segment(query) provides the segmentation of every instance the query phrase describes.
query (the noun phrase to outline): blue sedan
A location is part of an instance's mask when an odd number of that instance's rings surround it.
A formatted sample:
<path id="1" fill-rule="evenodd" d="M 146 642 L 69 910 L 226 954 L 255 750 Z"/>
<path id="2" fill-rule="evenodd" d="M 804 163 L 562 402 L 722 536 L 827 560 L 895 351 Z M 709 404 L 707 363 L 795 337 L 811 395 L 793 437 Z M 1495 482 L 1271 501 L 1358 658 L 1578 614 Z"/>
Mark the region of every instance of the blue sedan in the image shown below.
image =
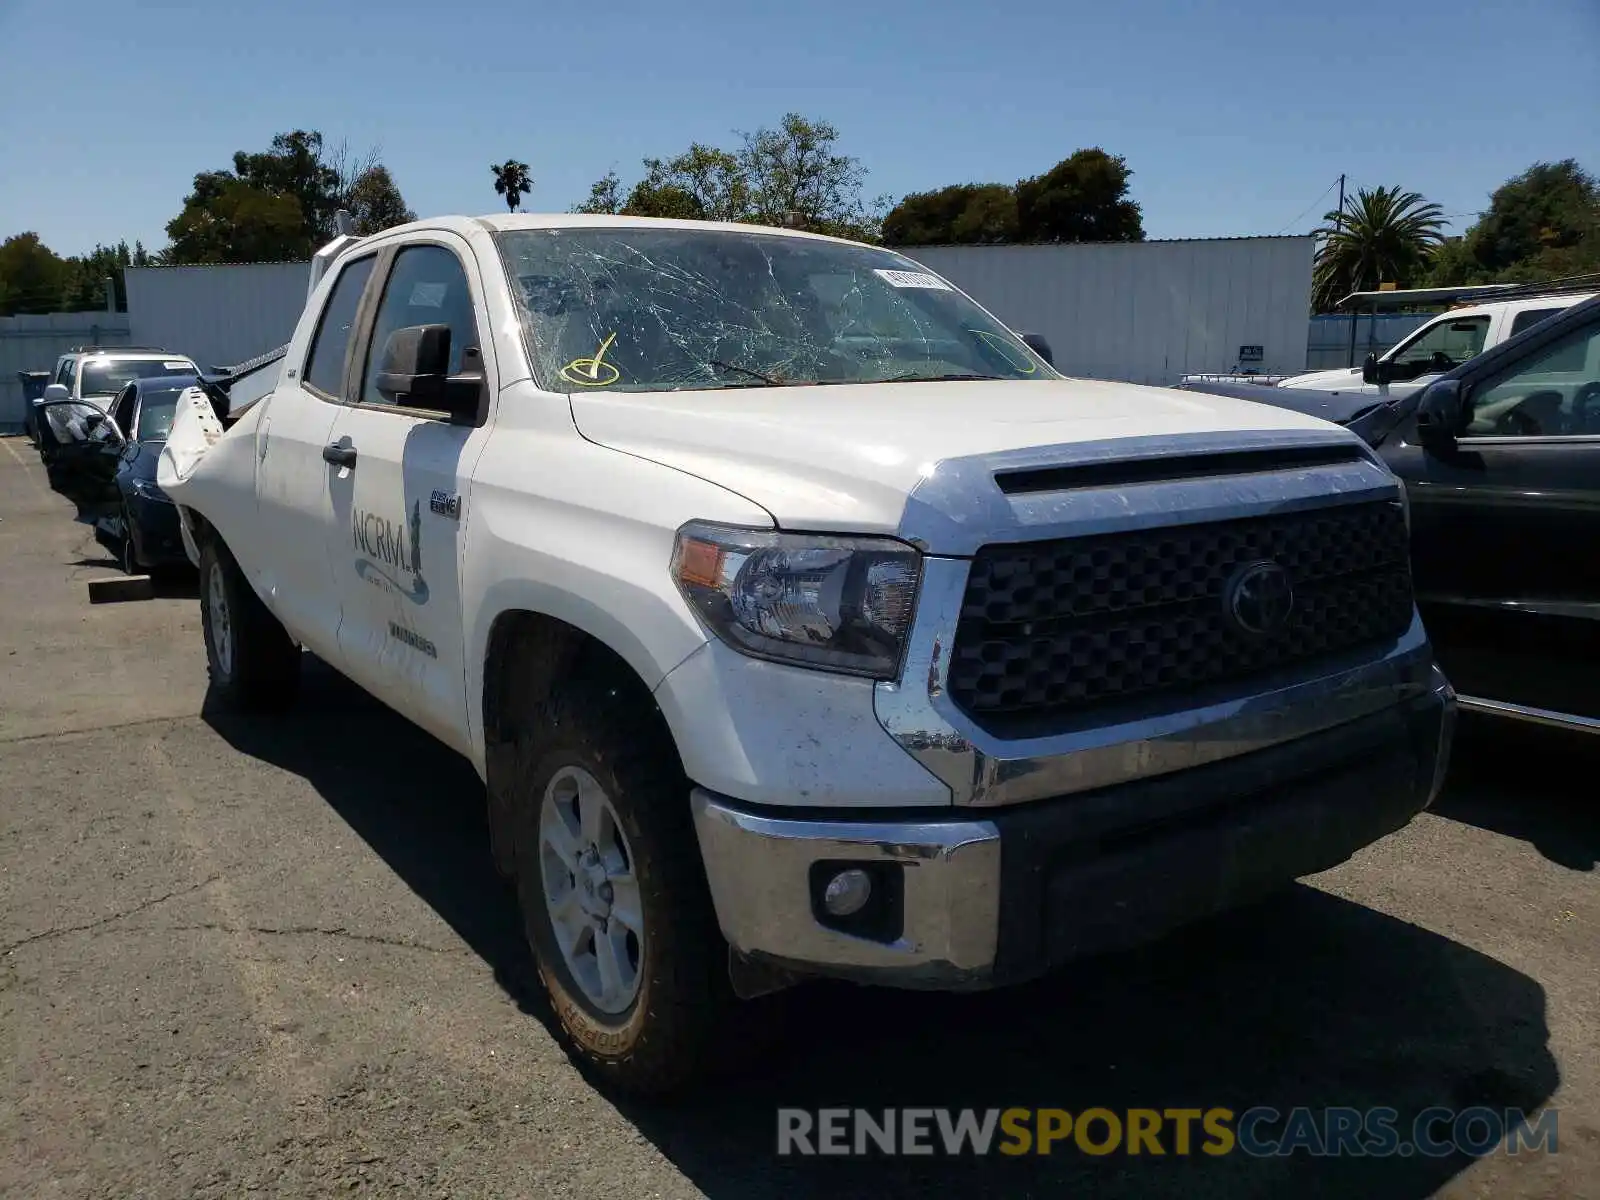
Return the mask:
<path id="1" fill-rule="evenodd" d="M 113 479 L 116 494 L 111 512 L 96 524 L 117 551 L 124 570 L 131 574 L 190 566 L 182 544 L 176 508 L 156 483 L 156 469 L 182 392 L 198 383 L 194 376 L 173 376 L 131 380 L 117 396 L 109 411 L 127 440 L 118 450 Z"/>

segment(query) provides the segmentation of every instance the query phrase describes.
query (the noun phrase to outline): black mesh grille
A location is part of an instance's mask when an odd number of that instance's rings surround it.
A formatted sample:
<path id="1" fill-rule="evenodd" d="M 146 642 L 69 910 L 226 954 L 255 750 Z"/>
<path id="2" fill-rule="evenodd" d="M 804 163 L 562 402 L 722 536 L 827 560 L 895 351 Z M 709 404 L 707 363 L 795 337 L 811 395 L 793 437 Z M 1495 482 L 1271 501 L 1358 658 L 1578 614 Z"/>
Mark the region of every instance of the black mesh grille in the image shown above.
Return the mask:
<path id="1" fill-rule="evenodd" d="M 1228 682 L 1401 635 L 1411 622 L 1412 602 L 1407 533 L 1399 504 L 1376 502 L 1291 514 L 1054 541 L 983 547 L 973 563 L 947 678 L 951 696 L 961 708 L 991 728 L 1011 720 L 1061 714 L 1177 688 Z M 1287 620 L 1272 636 L 1247 634 L 1229 614 L 1224 593 L 1235 573 L 1257 562 L 1273 562 L 1287 570 L 1295 598 Z"/>

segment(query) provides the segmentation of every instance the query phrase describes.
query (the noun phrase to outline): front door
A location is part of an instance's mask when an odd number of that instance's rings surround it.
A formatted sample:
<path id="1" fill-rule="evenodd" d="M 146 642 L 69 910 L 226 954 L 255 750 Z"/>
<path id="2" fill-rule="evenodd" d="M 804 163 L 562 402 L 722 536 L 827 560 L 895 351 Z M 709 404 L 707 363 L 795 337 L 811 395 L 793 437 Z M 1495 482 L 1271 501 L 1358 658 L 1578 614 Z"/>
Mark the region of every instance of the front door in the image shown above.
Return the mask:
<path id="1" fill-rule="evenodd" d="M 440 235 L 442 243 L 406 245 L 395 255 L 376 310 L 359 377 L 356 402 L 340 411 L 331 440 L 353 456 L 348 467 L 331 476 L 332 532 L 329 553 L 343 606 L 337 640 L 346 671 L 369 691 L 455 748 L 468 750 L 460 553 L 467 516 L 463 508 L 471 472 L 486 433 L 476 426 L 451 424 L 443 414 L 406 406 L 407 397 L 383 393 L 377 386 L 378 369 L 389 334 L 408 326 L 446 324 L 451 330 L 451 373 L 459 372 L 463 350 L 479 347 L 478 328 L 487 328 L 487 316 L 478 305 L 469 249 Z"/>
<path id="2" fill-rule="evenodd" d="M 1600 323 L 1578 329 L 1468 388 L 1468 422 L 1454 452 L 1434 455 L 1404 441 L 1385 454 L 1407 483 L 1413 506 L 1413 557 L 1419 602 L 1445 671 L 1463 695 L 1600 718 L 1600 559 L 1593 551 L 1600 543 Z"/>

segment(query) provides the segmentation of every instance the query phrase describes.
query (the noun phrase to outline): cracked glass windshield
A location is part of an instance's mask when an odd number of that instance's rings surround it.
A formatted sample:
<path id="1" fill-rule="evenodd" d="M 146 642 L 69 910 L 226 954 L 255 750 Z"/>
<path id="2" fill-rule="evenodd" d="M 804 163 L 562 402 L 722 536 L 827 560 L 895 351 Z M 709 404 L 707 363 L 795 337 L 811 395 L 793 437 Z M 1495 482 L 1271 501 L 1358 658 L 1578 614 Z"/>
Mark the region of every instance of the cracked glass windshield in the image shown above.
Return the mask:
<path id="1" fill-rule="evenodd" d="M 558 390 L 651 391 L 944 379 L 1030 379 L 1059 377 L 1043 360 L 961 294 L 905 257 L 869 247 L 756 232 L 628 227 L 513 231 L 497 234 L 502 257 L 522 303 L 525 332 L 543 386 Z"/>

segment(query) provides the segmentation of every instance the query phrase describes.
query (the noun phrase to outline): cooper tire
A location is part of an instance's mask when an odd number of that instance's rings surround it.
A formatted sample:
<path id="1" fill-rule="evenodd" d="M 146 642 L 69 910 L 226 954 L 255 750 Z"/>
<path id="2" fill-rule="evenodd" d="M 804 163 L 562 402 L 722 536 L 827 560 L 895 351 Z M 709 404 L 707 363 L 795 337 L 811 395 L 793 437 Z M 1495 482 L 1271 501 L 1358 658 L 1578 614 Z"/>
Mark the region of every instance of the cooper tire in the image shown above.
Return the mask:
<path id="1" fill-rule="evenodd" d="M 682 1090 L 720 1063 L 737 1038 L 728 1024 L 738 1010 L 727 976 L 727 948 L 716 922 L 692 825 L 686 781 L 668 733 L 647 697 L 616 676 L 562 681 L 538 715 L 533 747 L 519 754 L 510 799 L 517 892 L 527 934 L 565 1046 L 579 1064 L 618 1091 L 653 1097 Z M 613 936 L 623 959 L 631 946 L 621 906 L 637 897 L 639 928 L 634 988 L 626 1005 L 602 1004 L 596 997 L 594 972 L 582 972 L 567 917 L 558 938 L 551 894 L 568 888 L 550 837 L 548 817 L 570 794 L 574 828 L 588 825 L 585 793 L 593 784 L 615 823 L 615 836 L 601 835 L 613 864 L 624 863 L 633 883 L 615 874 L 617 904 L 590 934 L 599 961 L 599 938 Z"/>
<path id="2" fill-rule="evenodd" d="M 261 602 L 226 546 L 213 536 L 201 545 L 199 571 L 202 623 L 212 695 L 226 706 L 250 710 L 281 710 L 291 705 L 298 688 L 302 653 L 280 623 Z"/>

